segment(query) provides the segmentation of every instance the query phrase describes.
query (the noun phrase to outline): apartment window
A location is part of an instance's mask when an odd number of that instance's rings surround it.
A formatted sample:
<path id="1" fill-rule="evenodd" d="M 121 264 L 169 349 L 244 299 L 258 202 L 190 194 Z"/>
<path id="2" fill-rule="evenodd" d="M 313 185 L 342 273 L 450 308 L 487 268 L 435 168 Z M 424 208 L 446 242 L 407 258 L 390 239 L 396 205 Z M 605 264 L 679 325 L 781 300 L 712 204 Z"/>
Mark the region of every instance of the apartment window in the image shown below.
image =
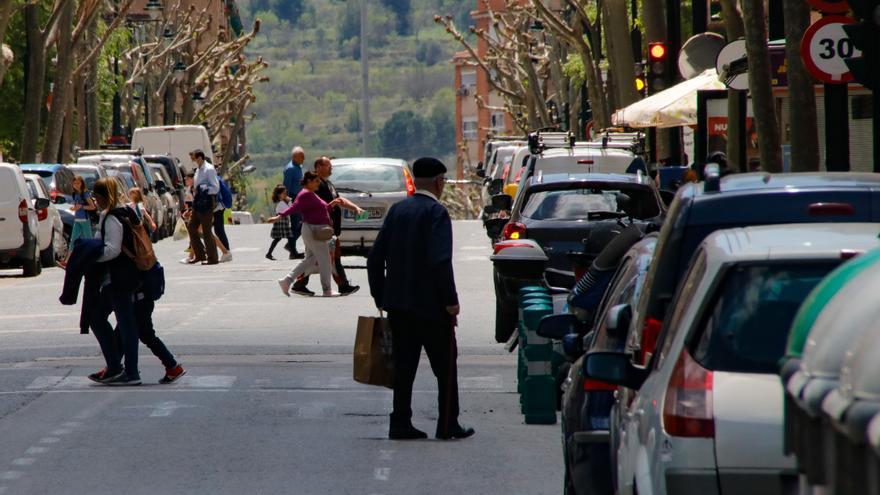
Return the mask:
<path id="1" fill-rule="evenodd" d="M 462 123 L 462 138 L 470 140 L 475 140 L 477 137 L 477 132 L 478 126 L 477 121 L 474 117 L 469 119 L 464 119 Z"/>
<path id="2" fill-rule="evenodd" d="M 506 128 L 505 121 L 505 112 L 493 112 L 491 115 L 491 128 L 493 132 L 497 134 L 504 132 Z"/>
<path id="3" fill-rule="evenodd" d="M 462 88 L 475 88 L 477 83 L 476 82 L 476 71 L 462 71 L 461 76 L 461 84 Z"/>

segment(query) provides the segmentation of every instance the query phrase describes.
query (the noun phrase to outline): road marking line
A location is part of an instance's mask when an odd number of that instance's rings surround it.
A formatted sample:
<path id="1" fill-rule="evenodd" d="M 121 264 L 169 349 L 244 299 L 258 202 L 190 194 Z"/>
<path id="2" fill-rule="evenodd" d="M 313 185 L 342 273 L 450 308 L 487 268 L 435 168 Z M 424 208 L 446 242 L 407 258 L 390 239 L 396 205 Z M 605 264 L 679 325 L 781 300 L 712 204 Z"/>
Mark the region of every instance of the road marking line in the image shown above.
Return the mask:
<path id="1" fill-rule="evenodd" d="M 181 383 L 196 388 L 231 388 L 238 378 L 236 376 L 222 375 L 206 375 L 204 376 L 185 376 L 181 379 Z"/>
<path id="2" fill-rule="evenodd" d="M 375 468 L 374 473 L 374 479 L 381 481 L 387 481 L 389 480 L 391 468 L 387 467 L 381 467 L 379 468 Z"/>
<path id="3" fill-rule="evenodd" d="M 39 443 L 46 444 L 52 444 L 60 442 L 61 439 L 56 437 L 45 437 L 41 439 L 40 439 Z"/>
<path id="4" fill-rule="evenodd" d="M 26 456 L 27 455 L 36 455 L 43 454 L 49 451 L 51 449 L 47 447 L 42 447 L 34 446 L 29 448 L 25 451 Z"/>
<path id="5" fill-rule="evenodd" d="M 388 461 L 392 460 L 394 450 L 380 450 L 380 460 L 386 460 Z"/>
<path id="6" fill-rule="evenodd" d="M 13 460 L 11 464 L 17 466 L 28 466 L 34 463 L 37 460 L 34 458 L 18 458 L 14 460 Z"/>
<path id="7" fill-rule="evenodd" d="M 0 487 L 0 494 L 2 494 L 6 493 L 7 489 L 7 487 Z"/>
<path id="8" fill-rule="evenodd" d="M 79 313 L 48 313 L 26 314 L 0 315 L 0 320 L 24 319 L 47 318 L 79 318 Z"/>
<path id="9" fill-rule="evenodd" d="M 299 408 L 298 413 L 298 417 L 305 419 L 319 419 L 323 418 L 336 407 L 334 403 L 326 402 L 312 402 Z"/>
<path id="10" fill-rule="evenodd" d="M 4 471 L 0 473 L 0 480 L 5 480 L 7 481 L 16 480 L 22 477 L 24 473 L 20 471 Z"/>
<path id="11" fill-rule="evenodd" d="M 74 428 L 78 427 L 82 425 L 82 423 L 77 421 L 70 421 L 72 422 L 67 422 L 62 425 L 63 427 L 70 428 Z"/>
<path id="12" fill-rule="evenodd" d="M 52 435 L 60 436 L 68 434 L 72 431 L 71 430 L 67 428 L 60 428 L 55 430 L 50 433 Z"/>

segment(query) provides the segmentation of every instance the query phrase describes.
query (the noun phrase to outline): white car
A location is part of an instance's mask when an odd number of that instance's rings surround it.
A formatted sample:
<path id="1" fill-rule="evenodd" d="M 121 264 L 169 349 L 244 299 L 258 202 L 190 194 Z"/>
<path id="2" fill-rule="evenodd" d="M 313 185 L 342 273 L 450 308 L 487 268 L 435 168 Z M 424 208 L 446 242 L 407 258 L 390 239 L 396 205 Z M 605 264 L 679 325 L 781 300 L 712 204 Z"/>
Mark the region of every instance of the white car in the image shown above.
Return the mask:
<path id="1" fill-rule="evenodd" d="M 50 203 L 48 199 L 42 198 L 32 201 L 23 173 L 18 166 L 0 162 L 0 268 L 22 268 L 24 276 L 35 276 L 41 273 L 39 228 L 37 210 L 47 208 Z"/>
<path id="2" fill-rule="evenodd" d="M 399 159 L 383 158 L 346 158 L 332 160 L 332 174 L 330 179 L 340 195 L 352 201 L 367 212 L 368 218 L 358 221 L 352 212 L 343 209 L 339 241 L 344 254 L 353 254 L 366 255 L 376 238 L 388 211 L 394 204 L 415 193 L 415 187 L 407 162 Z"/>
<path id="3" fill-rule="evenodd" d="M 783 455 L 783 390 L 777 372 L 794 315 L 814 285 L 853 253 L 878 247 L 878 223 L 780 225 L 719 230 L 706 238 L 696 253 L 666 317 L 657 352 L 645 369 L 633 365 L 628 353 L 603 352 L 589 353 L 585 361 L 586 375 L 639 391 L 629 404 L 617 402 L 617 485 L 620 494 L 648 494 L 789 493 L 798 485 L 793 457 Z"/>
<path id="4" fill-rule="evenodd" d="M 55 265 L 57 260 L 65 258 L 67 253 L 67 244 L 64 238 L 64 227 L 56 205 L 50 203 L 46 208 L 36 209 L 38 218 L 39 230 L 40 259 L 43 267 L 50 267 Z M 35 174 L 23 174 L 34 205 L 38 199 L 43 198 L 50 200 L 50 194 L 40 176 Z"/>

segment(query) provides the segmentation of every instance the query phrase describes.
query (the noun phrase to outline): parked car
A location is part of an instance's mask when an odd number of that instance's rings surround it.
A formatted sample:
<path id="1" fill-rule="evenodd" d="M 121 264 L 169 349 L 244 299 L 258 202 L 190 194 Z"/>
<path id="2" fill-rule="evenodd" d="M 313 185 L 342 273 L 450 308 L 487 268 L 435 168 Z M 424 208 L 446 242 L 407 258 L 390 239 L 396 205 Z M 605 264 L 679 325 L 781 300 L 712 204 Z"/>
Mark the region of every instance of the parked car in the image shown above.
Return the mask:
<path id="1" fill-rule="evenodd" d="M 650 179 L 639 174 L 541 174 L 525 181 L 521 197 L 513 206 L 510 218 L 490 219 L 487 234 L 493 239 L 503 225 L 500 237 L 505 240 L 528 239 L 536 240 L 549 258 L 549 264 L 545 272 L 545 278 L 550 286 L 571 290 L 575 283 L 576 277 L 571 256 L 586 252 L 579 261 L 585 269 L 597 253 L 630 222 L 659 222 L 664 208 L 658 192 Z M 524 281 L 501 276 L 497 270 L 493 270 L 496 300 L 496 340 L 503 342 L 513 333 L 517 320 L 517 300 L 519 288 L 523 286 Z M 511 209 L 505 205 L 500 205 L 498 209 Z"/>
<path id="2" fill-rule="evenodd" d="M 615 386 L 587 377 L 583 370 L 583 356 L 579 355 L 571 366 L 562 388 L 561 418 L 565 472 L 565 493 L 574 494 L 613 493 L 615 464 L 610 454 L 617 450 L 609 444 L 610 415 L 614 400 Z M 622 351 L 625 345 L 625 335 L 634 306 L 641 291 L 656 245 L 656 234 L 652 234 L 639 241 L 626 252 L 611 280 L 593 319 L 585 325 L 590 331 L 585 335 L 577 334 L 575 353 L 580 353 L 584 348 L 594 352 L 599 350 Z"/>
<path id="3" fill-rule="evenodd" d="M 506 180 L 507 175 L 510 174 L 513 157 L 517 150 L 524 148 L 523 144 L 518 143 L 514 144 L 506 144 L 495 148 L 482 169 L 478 169 L 477 174 L 484 179 L 481 194 L 481 198 L 483 203 L 484 211 L 482 216 L 485 221 L 491 214 L 484 209 L 491 204 L 492 196 L 501 193 L 501 188 Z M 501 182 L 492 182 L 497 179 L 501 179 Z"/>
<path id="4" fill-rule="evenodd" d="M 332 181 L 340 195 L 352 201 L 367 212 L 369 216 L 366 220 L 357 221 L 352 212 L 343 209 L 342 230 L 339 240 L 344 254 L 355 254 L 366 255 L 378 234 L 388 210 L 396 203 L 415 193 L 415 188 L 407 161 L 388 158 L 346 158 L 332 160 Z"/>
<path id="5" fill-rule="evenodd" d="M 880 289 L 880 248 L 860 256 L 846 263 L 829 275 L 810 295 L 802 306 L 792 327 L 787 350 L 788 361 L 783 365 L 783 378 L 785 386 L 785 451 L 796 455 L 802 492 L 809 492 L 811 487 L 822 487 L 832 482 L 828 475 L 835 469 L 826 453 L 834 439 L 826 433 L 826 423 L 823 417 L 823 404 L 830 394 L 840 384 L 841 374 L 850 346 L 872 330 L 880 315 L 880 308 L 874 304 L 854 304 L 864 296 Z"/>
<path id="6" fill-rule="evenodd" d="M 40 275 L 41 271 L 39 224 L 37 210 L 48 208 L 50 201 L 46 198 L 40 198 L 32 201 L 23 173 L 19 167 L 11 164 L 0 163 L 0 268 L 22 268 L 25 277 Z"/>
<path id="7" fill-rule="evenodd" d="M 98 166 L 104 168 L 108 165 L 124 163 L 129 163 L 133 178 L 141 190 L 144 197 L 144 203 L 149 214 L 155 218 L 162 215 L 163 209 L 156 187 L 155 181 L 140 151 L 132 150 L 78 150 L 77 164 L 86 164 Z M 154 235 L 153 241 L 159 241 L 158 237 Z"/>
<path id="8" fill-rule="evenodd" d="M 163 165 L 155 163 L 149 164 L 151 172 L 154 176 L 156 187 L 156 191 L 159 195 L 164 208 L 161 223 L 157 220 L 157 226 L 161 233 L 161 237 L 165 237 L 170 236 L 173 232 L 173 227 L 180 210 L 180 203 L 176 196 L 172 194 L 173 190 L 170 186 L 172 182 Z"/>
<path id="9" fill-rule="evenodd" d="M 25 180 L 29 190 L 34 207 L 37 212 L 40 243 L 40 260 L 43 267 L 50 267 L 55 266 L 57 260 L 62 260 L 66 258 L 67 250 L 67 240 L 64 235 L 64 226 L 57 208 L 51 202 L 46 208 L 36 208 L 36 201 L 41 198 L 49 200 L 49 193 L 41 177 L 36 174 L 24 174 Z"/>
<path id="10" fill-rule="evenodd" d="M 200 149 L 205 153 L 207 161 L 213 164 L 214 158 L 211 140 L 205 127 L 200 125 L 172 125 L 170 126 L 160 126 L 136 128 L 132 136 L 132 148 L 141 150 L 144 155 L 157 155 L 173 157 L 186 173 L 193 173 L 194 165 L 188 155 L 193 150 Z"/>
<path id="11" fill-rule="evenodd" d="M 180 167 L 178 159 L 167 155 L 145 155 L 144 160 L 149 164 L 161 164 L 164 168 L 170 180 L 167 185 L 172 195 L 178 197 L 179 204 L 183 204 L 184 200 L 184 193 L 185 183 L 183 170 Z"/>
<path id="12" fill-rule="evenodd" d="M 877 246 L 877 224 L 830 224 L 782 225 L 730 229 L 714 232 L 700 244 L 671 306 L 660 347 L 646 368 L 635 367 L 626 351 L 593 351 L 585 355 L 584 366 L 589 377 L 639 391 L 628 405 L 621 397 L 616 407 L 618 425 L 617 478 L 619 493 L 790 493 L 797 484 L 793 459 L 782 454 L 782 389 L 776 373 L 794 315 L 806 296 L 829 273 L 842 262 L 841 250 L 864 250 Z M 660 255 L 661 239 L 655 252 L 655 260 Z"/>
<path id="13" fill-rule="evenodd" d="M 74 174 L 66 165 L 60 164 L 20 164 L 19 166 L 24 173 L 38 174 L 49 192 L 49 197 L 52 202 L 58 204 L 66 204 L 72 192 L 72 185 Z"/>

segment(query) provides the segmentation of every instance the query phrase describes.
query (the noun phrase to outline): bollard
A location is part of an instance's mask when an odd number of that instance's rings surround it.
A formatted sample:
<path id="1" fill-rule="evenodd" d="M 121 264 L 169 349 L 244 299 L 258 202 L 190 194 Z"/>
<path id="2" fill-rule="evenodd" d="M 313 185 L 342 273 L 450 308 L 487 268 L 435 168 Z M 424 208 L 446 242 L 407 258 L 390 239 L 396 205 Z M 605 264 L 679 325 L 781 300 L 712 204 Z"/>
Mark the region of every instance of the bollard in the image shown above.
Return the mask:
<path id="1" fill-rule="evenodd" d="M 524 382 L 522 404 L 526 424 L 556 424 L 556 383 L 551 366 L 553 351 L 551 340 L 538 336 L 536 332 L 541 319 L 553 313 L 552 304 L 532 304 L 523 308 L 522 311 L 527 343 L 524 350 L 524 354 L 526 365 L 526 377 Z"/>
<path id="2" fill-rule="evenodd" d="M 520 396 L 521 409 L 524 405 L 523 395 L 525 388 L 525 380 L 527 376 L 527 360 L 525 354 L 528 339 L 526 329 L 523 324 L 523 308 L 535 304 L 552 304 L 549 292 L 546 288 L 539 286 L 527 286 L 520 289 L 520 299 L 518 309 L 518 319 L 517 328 L 519 344 L 518 346 L 517 385 L 517 391 Z"/>

